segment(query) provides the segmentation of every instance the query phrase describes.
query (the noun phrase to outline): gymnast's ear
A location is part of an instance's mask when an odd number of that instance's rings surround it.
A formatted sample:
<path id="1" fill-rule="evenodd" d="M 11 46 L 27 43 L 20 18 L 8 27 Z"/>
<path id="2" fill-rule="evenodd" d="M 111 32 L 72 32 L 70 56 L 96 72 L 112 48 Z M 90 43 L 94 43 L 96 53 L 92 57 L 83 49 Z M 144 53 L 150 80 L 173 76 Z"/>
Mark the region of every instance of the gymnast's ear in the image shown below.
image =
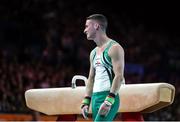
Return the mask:
<path id="1" fill-rule="evenodd" d="M 101 26 L 97 23 L 96 24 L 95 22 L 94 27 L 97 31 L 100 27 Z"/>

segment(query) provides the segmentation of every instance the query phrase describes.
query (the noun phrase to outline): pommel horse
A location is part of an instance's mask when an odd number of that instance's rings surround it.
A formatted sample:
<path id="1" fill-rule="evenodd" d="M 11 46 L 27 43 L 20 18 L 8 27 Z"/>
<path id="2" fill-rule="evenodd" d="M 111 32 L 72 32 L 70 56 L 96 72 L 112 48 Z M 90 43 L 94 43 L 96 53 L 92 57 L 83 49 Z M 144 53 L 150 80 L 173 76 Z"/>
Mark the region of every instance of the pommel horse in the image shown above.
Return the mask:
<path id="1" fill-rule="evenodd" d="M 130 84 L 122 85 L 119 92 L 120 98 L 120 104 L 119 111 L 117 112 L 124 114 L 124 118 L 123 119 L 119 121 L 124 121 L 131 120 L 136 121 L 143 120 L 139 118 L 142 117 L 142 113 L 149 113 L 153 112 L 170 105 L 173 103 L 175 94 L 175 88 L 173 85 L 166 83 L 143 83 L 141 84 Z M 55 88 L 51 88 L 31 89 L 26 91 L 25 94 L 25 98 L 27 107 L 35 111 L 37 111 L 47 115 L 58 115 L 62 116 L 69 115 L 80 115 L 81 113 L 81 108 L 80 110 L 81 102 L 84 98 L 85 90 L 85 86 L 76 86 L 76 80 L 81 80 L 85 81 L 88 79 L 84 76 L 78 75 L 75 75 L 72 79 L 72 87 Z M 82 120 L 83 120 L 82 116 L 79 116 L 79 120 L 77 117 L 75 121 Z M 90 108 L 90 114 L 92 113 L 91 106 Z M 86 86 L 86 81 L 85 84 Z"/>

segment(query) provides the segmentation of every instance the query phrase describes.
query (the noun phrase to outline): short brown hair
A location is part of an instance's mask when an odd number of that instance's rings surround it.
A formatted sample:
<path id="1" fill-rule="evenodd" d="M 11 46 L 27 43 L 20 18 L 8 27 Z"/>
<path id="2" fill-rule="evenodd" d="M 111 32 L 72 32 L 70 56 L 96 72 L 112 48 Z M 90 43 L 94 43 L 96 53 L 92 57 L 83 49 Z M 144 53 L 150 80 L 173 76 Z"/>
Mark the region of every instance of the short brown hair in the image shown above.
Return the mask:
<path id="1" fill-rule="evenodd" d="M 89 16 L 85 19 L 90 20 L 95 20 L 100 24 L 101 28 L 105 31 L 107 29 L 108 23 L 107 19 L 104 15 L 100 14 L 93 14 Z"/>

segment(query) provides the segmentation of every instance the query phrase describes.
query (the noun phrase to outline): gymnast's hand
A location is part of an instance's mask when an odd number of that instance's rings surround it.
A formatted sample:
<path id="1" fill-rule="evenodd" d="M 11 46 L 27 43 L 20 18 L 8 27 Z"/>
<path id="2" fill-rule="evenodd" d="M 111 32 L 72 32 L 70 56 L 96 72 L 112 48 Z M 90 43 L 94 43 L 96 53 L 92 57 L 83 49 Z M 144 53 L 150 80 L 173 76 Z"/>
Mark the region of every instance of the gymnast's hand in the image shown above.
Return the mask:
<path id="1" fill-rule="evenodd" d="M 87 119 L 88 119 L 88 115 L 89 107 L 88 105 L 85 105 L 81 107 L 81 111 L 84 118 Z"/>
<path id="2" fill-rule="evenodd" d="M 113 96 L 111 92 L 106 98 L 105 100 L 100 107 L 98 113 L 100 115 L 106 117 L 110 111 L 113 104 L 114 104 L 115 100 L 114 97 L 115 97 L 114 93 Z"/>
<path id="3" fill-rule="evenodd" d="M 87 96 L 86 96 L 82 102 L 81 109 L 82 114 L 85 119 L 88 119 L 88 113 L 91 100 L 91 97 Z"/>

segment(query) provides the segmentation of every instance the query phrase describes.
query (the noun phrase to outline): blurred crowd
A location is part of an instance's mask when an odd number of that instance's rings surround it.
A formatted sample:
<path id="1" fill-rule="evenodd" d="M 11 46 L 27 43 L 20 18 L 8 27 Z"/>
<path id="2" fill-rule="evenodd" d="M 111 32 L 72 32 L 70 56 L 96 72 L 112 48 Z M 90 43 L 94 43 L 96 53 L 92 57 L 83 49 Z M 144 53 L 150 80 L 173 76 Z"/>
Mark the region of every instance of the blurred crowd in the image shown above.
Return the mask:
<path id="1" fill-rule="evenodd" d="M 95 46 L 94 41 L 88 41 L 83 33 L 86 15 L 87 16 L 92 13 L 102 12 L 97 5 L 101 4 L 97 2 L 94 3 L 89 1 L 89 5 L 82 0 L 77 4 L 76 1 L 67 2 L 64 0 L 24 0 L 12 1 L 9 0 L 5 1 L 1 1 L 0 8 L 1 12 L 0 21 L 0 100 L 0 113 L 28 113 L 30 111 L 25 104 L 24 94 L 26 90 L 34 88 L 40 88 L 71 87 L 71 80 L 73 76 L 79 74 L 88 77 L 89 65 L 89 53 Z M 178 73 L 180 70 L 180 65 L 179 44 L 178 46 L 179 37 L 177 36 L 171 35 L 165 31 L 148 28 L 142 21 L 138 22 L 124 13 L 113 12 L 107 8 L 107 10 L 103 12 L 108 18 L 109 22 L 108 35 L 119 42 L 123 47 L 125 51 L 125 78 L 127 84 L 165 82 L 174 85 L 176 89 L 175 99 L 173 104 L 150 114 L 144 114 L 145 120 L 180 120 L 180 105 L 178 105 L 180 93 L 180 87 L 179 83 L 180 79 Z M 79 81 L 79 85 L 83 85 L 85 84 Z"/>

